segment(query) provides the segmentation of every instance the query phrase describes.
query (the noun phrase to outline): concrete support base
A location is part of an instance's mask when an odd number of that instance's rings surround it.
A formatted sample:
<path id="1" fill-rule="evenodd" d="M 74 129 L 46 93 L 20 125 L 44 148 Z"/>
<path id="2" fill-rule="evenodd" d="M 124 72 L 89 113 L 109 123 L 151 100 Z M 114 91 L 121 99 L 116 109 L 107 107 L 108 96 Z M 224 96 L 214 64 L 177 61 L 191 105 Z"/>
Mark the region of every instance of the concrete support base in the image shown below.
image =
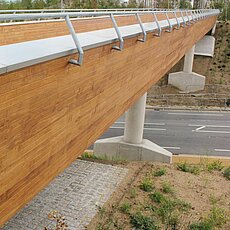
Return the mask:
<path id="1" fill-rule="evenodd" d="M 209 35 L 205 36 L 198 42 L 197 43 L 195 47 L 195 55 L 205 56 L 212 57 L 213 57 L 214 53 L 215 43 L 215 38 L 212 36 L 207 36 Z"/>
<path id="2" fill-rule="evenodd" d="M 144 139 L 143 139 L 142 143 L 138 144 L 133 144 L 125 142 L 124 141 L 122 136 L 118 137 L 116 137 L 99 140 L 95 142 L 94 147 L 94 154 L 99 157 L 104 157 L 107 159 L 114 159 L 134 161 L 154 161 L 158 162 L 171 163 L 172 161 L 172 153 L 155 144 L 148 140 Z"/>
<path id="3" fill-rule="evenodd" d="M 200 75 L 196 73 L 188 73 L 181 71 L 183 72 L 170 73 L 168 79 L 168 84 L 170 84 L 176 87 L 182 91 L 189 93 L 189 92 L 193 92 L 201 90 L 203 90 L 205 85 L 205 76 Z"/>

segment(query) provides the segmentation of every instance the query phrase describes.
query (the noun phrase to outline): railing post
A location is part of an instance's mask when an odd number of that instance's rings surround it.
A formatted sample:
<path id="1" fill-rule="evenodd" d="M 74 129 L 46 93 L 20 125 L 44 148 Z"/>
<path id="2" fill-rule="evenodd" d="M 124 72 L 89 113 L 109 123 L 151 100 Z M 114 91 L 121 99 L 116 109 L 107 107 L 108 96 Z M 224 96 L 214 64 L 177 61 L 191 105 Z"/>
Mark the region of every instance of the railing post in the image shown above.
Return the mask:
<path id="1" fill-rule="evenodd" d="M 120 42 L 119 48 L 118 46 L 113 46 L 112 48 L 119 51 L 123 50 L 124 45 L 124 41 L 119 29 L 113 14 L 111 13 L 110 15 L 112 22 L 114 26 L 114 28 Z"/>
<path id="2" fill-rule="evenodd" d="M 68 15 L 66 15 L 65 18 L 66 23 L 72 36 L 74 42 L 78 51 L 79 55 L 79 56 L 78 60 L 71 59 L 69 62 L 72 64 L 77 65 L 82 65 L 83 61 L 83 58 L 84 52 L 81 46 L 77 36 L 76 34 L 73 26 Z"/>

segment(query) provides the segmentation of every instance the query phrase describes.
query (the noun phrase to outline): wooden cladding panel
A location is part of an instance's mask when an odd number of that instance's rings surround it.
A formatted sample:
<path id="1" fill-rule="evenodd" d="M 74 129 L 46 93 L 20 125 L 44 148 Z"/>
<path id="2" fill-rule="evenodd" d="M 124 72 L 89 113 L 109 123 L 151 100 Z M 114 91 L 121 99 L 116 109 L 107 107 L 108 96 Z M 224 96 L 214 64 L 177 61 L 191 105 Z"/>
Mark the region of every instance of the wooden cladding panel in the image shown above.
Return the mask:
<path id="1" fill-rule="evenodd" d="M 62 171 L 93 142 L 142 95 L 166 73 L 186 52 L 190 48 L 210 30 L 216 21 L 216 17 L 212 17 L 179 30 L 175 30 L 171 33 L 164 32 L 160 38 L 148 34 L 146 43 L 141 43 L 135 38 L 125 40 L 124 50 L 120 52 L 111 50 L 112 44 L 85 51 L 84 64 L 80 67 L 68 64 L 68 60 L 75 56 L 69 56 L 36 65 L 0 76 L 0 226 L 11 217 L 58 174 Z"/>
<path id="2" fill-rule="evenodd" d="M 68 35 L 70 34 L 65 22 L 63 21 L 52 21 L 48 22 L 40 21 L 30 23 L 24 23 L 18 24 L 20 23 L 9 25 L 0 25 L 0 46 L 9 44 L 22 42 L 53 37 L 58 36 Z M 93 24 L 91 19 L 81 19 L 73 20 L 73 25 L 77 33 L 109 28 L 113 27 L 112 20 L 108 17 L 97 18 L 93 19 Z M 116 16 L 116 19 L 118 26 L 122 26 L 134 24 L 138 24 L 136 16 Z M 152 14 L 147 15 L 140 15 L 142 22 L 150 22 L 155 21 Z M 166 19 L 166 15 L 162 14 L 157 15 L 159 21 L 160 20 Z M 174 16 L 169 13 L 169 17 L 171 18 Z M 177 16 L 180 17 L 180 15 Z"/>

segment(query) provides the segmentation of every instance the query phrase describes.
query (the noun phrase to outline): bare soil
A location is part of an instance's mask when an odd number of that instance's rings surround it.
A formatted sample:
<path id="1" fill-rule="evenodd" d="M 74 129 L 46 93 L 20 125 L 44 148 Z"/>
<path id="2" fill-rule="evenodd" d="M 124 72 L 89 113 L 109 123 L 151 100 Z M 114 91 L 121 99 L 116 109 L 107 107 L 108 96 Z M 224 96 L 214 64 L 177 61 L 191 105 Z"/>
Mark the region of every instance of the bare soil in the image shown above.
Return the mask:
<path id="1" fill-rule="evenodd" d="M 190 224 L 201 221 L 209 215 L 211 209 L 215 207 L 225 210 L 225 215 L 227 216 L 226 223 L 222 223 L 221 226 L 214 228 L 217 229 L 230 230 L 230 220 L 228 219 L 230 212 L 230 182 L 225 178 L 223 176 L 221 171 L 214 171 L 210 172 L 206 170 L 201 171 L 198 175 L 196 175 L 186 172 L 179 171 L 176 165 L 172 165 L 156 163 L 134 162 L 126 162 L 128 163 L 118 164 L 122 167 L 127 167 L 129 171 L 126 177 L 122 182 L 119 187 L 105 205 L 99 209 L 99 213 L 97 215 L 91 222 L 87 229 L 92 230 L 97 230 L 118 229 L 122 230 L 135 229 L 141 229 L 152 230 L 152 227 L 135 228 L 131 222 L 131 216 L 138 212 L 146 216 L 155 218 L 156 222 L 161 227 L 158 229 L 176 229 L 180 230 L 185 229 L 189 229 Z M 159 216 L 155 215 L 155 211 L 148 210 L 153 205 L 159 208 L 159 204 L 154 203 L 149 197 L 154 191 L 158 191 L 168 198 L 182 201 L 190 206 L 188 210 L 176 213 L 178 218 L 176 225 L 166 227 Z M 147 192 L 142 190 L 140 186 L 147 177 L 153 185 L 153 190 Z M 163 184 L 169 184 L 173 191 L 169 194 L 164 193 L 162 189 Z M 159 176 L 154 176 L 154 173 L 159 169 L 165 168 L 166 172 L 165 175 Z M 125 208 L 128 203 L 130 206 L 127 213 Z M 210 228 L 198 228 L 200 229 L 211 230 Z"/>

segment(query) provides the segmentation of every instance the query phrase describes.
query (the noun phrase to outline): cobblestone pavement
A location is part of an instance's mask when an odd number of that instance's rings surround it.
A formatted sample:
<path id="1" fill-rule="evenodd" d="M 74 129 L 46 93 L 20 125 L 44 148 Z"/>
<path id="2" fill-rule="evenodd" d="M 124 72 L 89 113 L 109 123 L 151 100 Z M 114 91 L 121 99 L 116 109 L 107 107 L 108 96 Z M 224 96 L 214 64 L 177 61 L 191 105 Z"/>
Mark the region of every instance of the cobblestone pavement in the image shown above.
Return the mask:
<path id="1" fill-rule="evenodd" d="M 53 210 L 56 210 L 66 217 L 66 223 L 69 225 L 68 230 L 78 230 L 85 229 L 85 227 L 95 215 L 100 207 L 108 200 L 110 196 L 124 177 L 127 172 L 127 169 L 115 166 L 96 163 L 87 161 L 77 160 L 61 174 L 57 177 L 44 189 L 27 205 L 14 216 L 3 228 L 3 230 L 42 230 L 46 227 L 54 229 L 55 223 L 54 221 L 48 219 L 47 215 Z"/>

